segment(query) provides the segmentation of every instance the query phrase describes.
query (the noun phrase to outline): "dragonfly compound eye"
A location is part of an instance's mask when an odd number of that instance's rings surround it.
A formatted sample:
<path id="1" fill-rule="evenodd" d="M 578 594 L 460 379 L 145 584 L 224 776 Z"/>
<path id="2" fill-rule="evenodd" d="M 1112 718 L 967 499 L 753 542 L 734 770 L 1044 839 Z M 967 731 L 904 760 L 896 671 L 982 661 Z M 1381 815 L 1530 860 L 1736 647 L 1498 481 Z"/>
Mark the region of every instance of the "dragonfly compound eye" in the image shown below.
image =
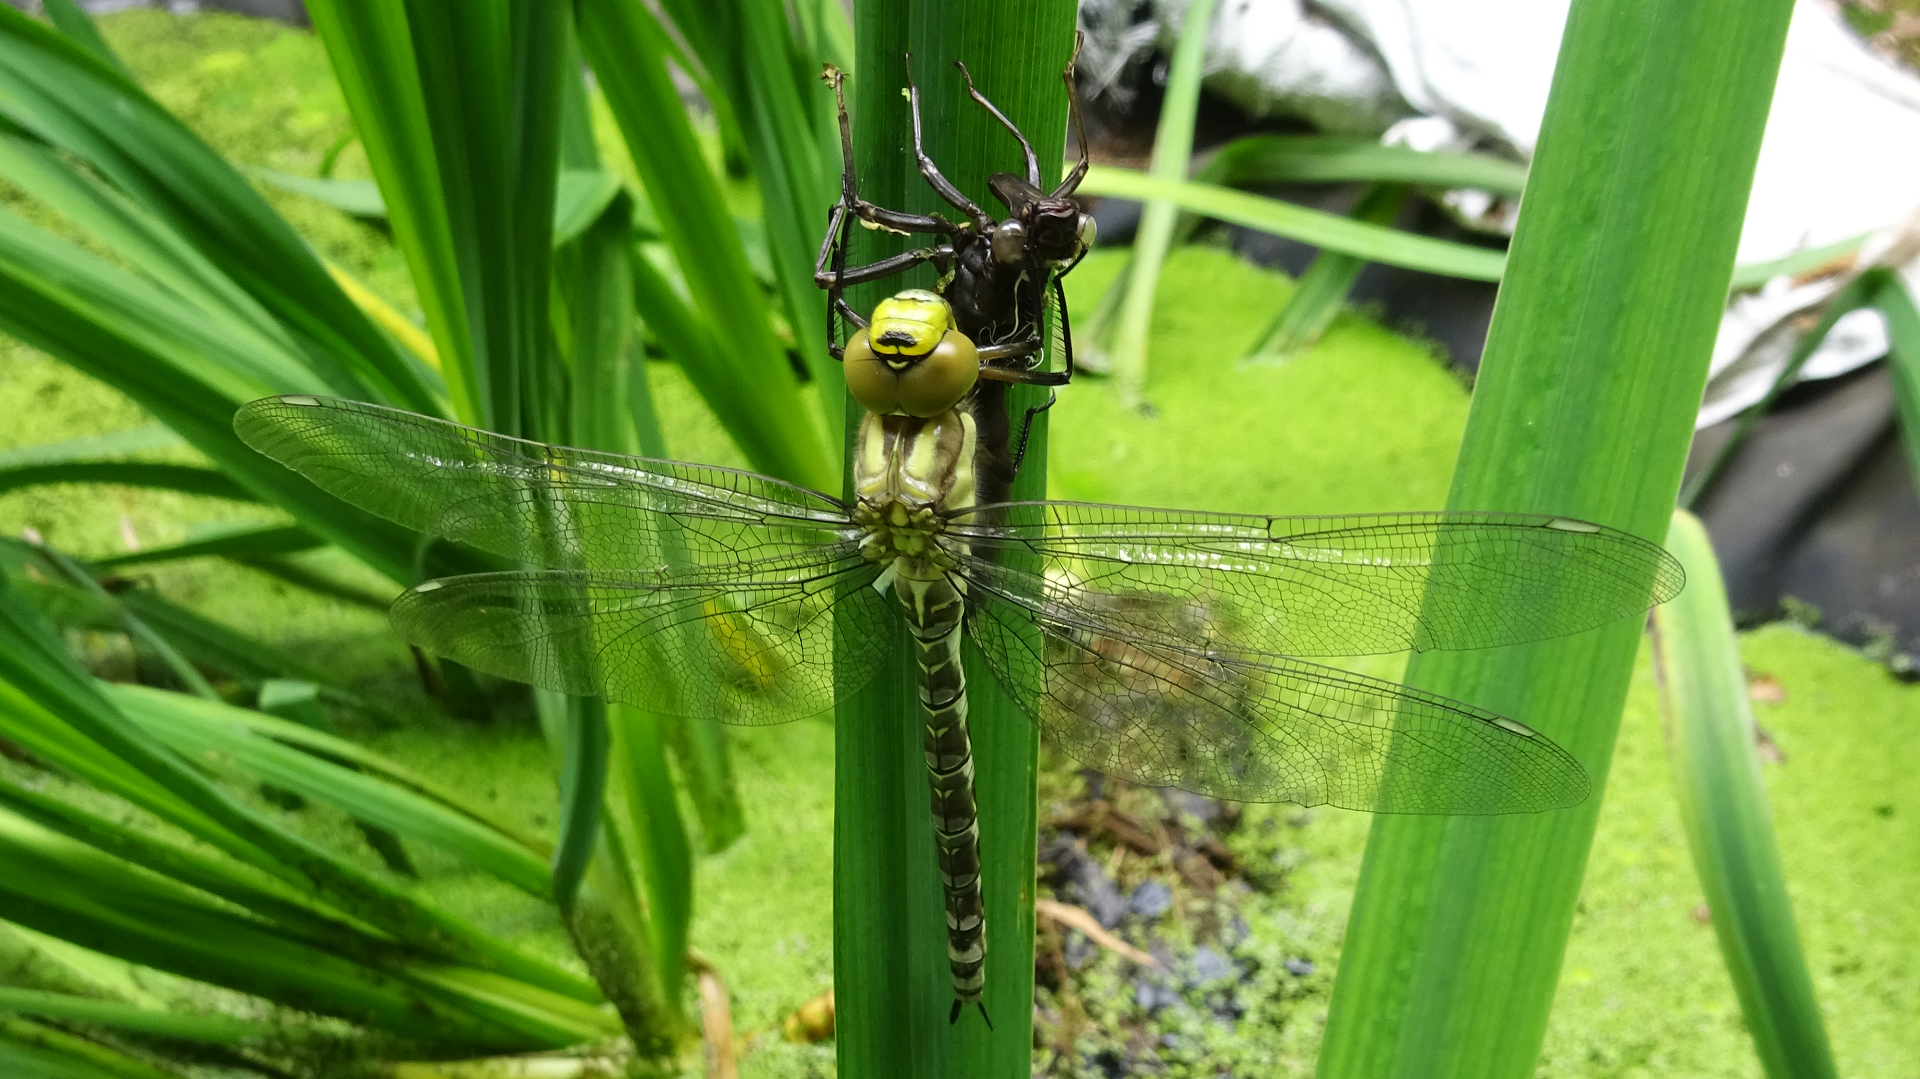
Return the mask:
<path id="1" fill-rule="evenodd" d="M 993 259 L 997 262 L 1008 264 L 1020 262 L 1025 256 L 1027 235 L 1026 227 L 1019 220 L 1009 220 L 996 225 L 991 240 L 991 251 Z"/>
<path id="2" fill-rule="evenodd" d="M 1079 247 L 1082 252 L 1088 250 L 1095 244 L 1097 235 L 1097 223 L 1093 216 L 1088 214 L 1081 214 L 1079 220 L 1078 235 Z"/>
<path id="3" fill-rule="evenodd" d="M 876 413 L 932 417 L 951 409 L 970 390 L 979 375 L 978 353 L 972 341 L 954 327 L 952 309 L 940 295 L 922 290 L 906 290 L 877 305 L 868 328 L 855 334 L 845 347 L 844 370 L 849 389 L 864 408 Z"/>

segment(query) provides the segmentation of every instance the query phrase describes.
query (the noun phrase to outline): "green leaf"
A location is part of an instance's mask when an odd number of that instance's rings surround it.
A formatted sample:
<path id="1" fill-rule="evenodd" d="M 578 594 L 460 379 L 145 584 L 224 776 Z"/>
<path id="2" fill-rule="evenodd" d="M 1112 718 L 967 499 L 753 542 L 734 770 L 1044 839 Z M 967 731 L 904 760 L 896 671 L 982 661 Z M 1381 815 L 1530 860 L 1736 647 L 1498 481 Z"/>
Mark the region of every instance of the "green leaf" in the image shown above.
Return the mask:
<path id="1" fill-rule="evenodd" d="M 462 163 L 443 163 L 437 148 L 405 6 L 345 0 L 318 0 L 307 7 L 316 34 L 322 39 L 384 200 L 396 241 L 405 257 L 441 363 L 455 417 L 470 423 L 483 419 L 486 399 L 477 374 L 482 365 L 471 334 L 469 305 L 478 299 L 465 293 L 461 279 L 461 252 L 455 244 L 463 238 L 448 201 L 468 209 Z"/>
<path id="2" fill-rule="evenodd" d="M 1245 364 L 1267 364 L 1284 362 L 1316 342 L 1340 311 L 1356 279 L 1365 266 L 1365 261 L 1339 252 L 1325 251 L 1318 253 L 1296 282 L 1290 297 L 1241 362 Z M 1398 185 L 1375 185 L 1363 192 L 1351 215 L 1354 219 L 1381 225 L 1389 224 L 1405 200 L 1406 188 Z"/>
<path id="3" fill-rule="evenodd" d="M 745 811 L 738 795 L 724 733 L 718 723 L 686 720 L 672 724 L 668 731 L 669 745 L 677 765 L 676 772 L 698 818 L 704 853 L 719 854 L 746 833 Z"/>
<path id="4" fill-rule="evenodd" d="M 120 629 L 137 645 L 149 653 L 158 656 L 171 672 L 188 691 L 210 699 L 217 699 L 217 694 L 201 674 L 166 639 L 155 633 L 136 615 L 123 605 L 114 604 L 104 588 L 77 563 L 49 547 L 41 547 L 40 552 L 44 561 L 55 569 L 58 576 L 90 595 L 94 602 L 112 609 Z"/>
<path id="5" fill-rule="evenodd" d="M 269 1024 L 221 1015 L 205 1015 L 150 1009 L 115 1001 L 25 988 L 0 987 L 0 1011 L 48 1019 L 71 1021 L 132 1032 L 230 1046 L 270 1036 L 275 1028 Z"/>
<path id="6" fill-rule="evenodd" d="M 29 135 L 82 162 L 124 198 L 158 220 L 273 317 L 316 367 L 344 370 L 378 400 L 436 413 L 439 405 L 421 370 L 409 363 L 341 291 L 308 246 L 233 169 L 118 69 L 22 13 L 0 9 L 0 113 Z"/>
<path id="7" fill-rule="evenodd" d="M 645 905 L 655 977 L 667 1005 L 677 1012 L 686 973 L 687 945 L 693 910 L 693 860 L 667 764 L 663 727 L 681 721 L 654 716 L 624 705 L 609 705 L 607 716 L 612 726 L 611 753 L 618 766 L 608 788 L 608 801 L 629 825 L 623 833 L 623 849 L 635 866 L 634 882 Z"/>
<path id="8" fill-rule="evenodd" d="M 45 0 L 43 6 L 50 22 L 62 33 L 103 60 L 124 70 L 124 65 L 100 35 L 90 16 L 75 0 Z"/>
<path id="9" fill-rule="evenodd" d="M 1449 510 L 1546 511 L 1653 537 L 1664 535 L 1692 434 L 1792 8 L 1789 1 L 1706 0 L 1688 5 L 1575 0 L 1565 31 L 1551 93 L 1448 501 Z M 1533 1076 L 1601 800 L 1597 793 L 1581 806 L 1533 817 L 1375 817 L 1341 957 L 1317 1071 L 1323 1079 L 1391 1076 L 1516 1078 Z M 1640 634 L 1640 619 L 1559 640 L 1499 650 L 1416 654 L 1406 682 L 1519 719 L 1573 753 L 1603 788 Z"/>
<path id="10" fill-rule="evenodd" d="M 83 462 L 116 455 L 173 449 L 184 444 L 179 436 L 163 425 L 154 425 L 96 436 L 86 436 L 44 445 L 23 447 L 0 453 L 0 469 L 10 469 L 29 465 Z"/>
<path id="11" fill-rule="evenodd" d="M 838 364 L 825 349 L 824 300 L 812 277 L 824 215 L 837 196 L 840 165 L 837 122 L 830 93 L 819 77 L 824 62 L 830 59 L 825 41 L 808 41 L 803 10 L 819 11 L 818 4 L 790 5 L 764 0 L 722 0 L 718 2 L 667 1 L 663 6 L 731 107 L 729 111 L 740 132 L 748 165 L 759 188 L 769 267 L 788 324 L 822 402 L 838 400 L 844 384 Z M 835 444 L 841 440 L 838 410 L 828 408 L 829 436 Z"/>
<path id="12" fill-rule="evenodd" d="M 1762 399 L 1745 410 L 1733 432 L 1715 451 L 1713 457 L 1684 487 L 1678 499 L 1680 508 L 1691 509 L 1711 490 L 1750 436 L 1754 427 L 1784 392 L 1798 382 L 1801 371 L 1841 317 L 1863 307 L 1870 306 L 1883 287 L 1897 279 L 1885 267 L 1871 267 L 1856 276 L 1825 302 L 1820 320 L 1813 329 L 1802 335 Z"/>
<path id="13" fill-rule="evenodd" d="M 1875 294 L 1873 302 L 1883 313 L 1887 321 L 1890 344 L 1888 360 L 1894 384 L 1898 420 L 1912 475 L 1920 486 L 1920 312 L 1900 278 L 1890 275 Z"/>
<path id="14" fill-rule="evenodd" d="M 258 558 L 309 550 L 325 542 L 301 526 L 258 524 L 223 524 L 199 537 L 175 545 L 149 548 L 94 560 L 94 568 L 109 569 L 199 557 L 218 556 L 237 558 Z"/>
<path id="15" fill-rule="evenodd" d="M 1736 266 L 1729 290 L 1737 292 L 1757 288 L 1778 275 L 1796 276 L 1857 252 L 1873 234 L 1864 233 L 1829 245 L 1796 252 L 1778 259 Z"/>
<path id="16" fill-rule="evenodd" d="M 594 221 L 621 190 L 619 179 L 608 171 L 596 169 L 562 170 L 557 179 L 552 242 L 557 247 L 573 240 Z M 279 188 L 323 202 L 350 216 L 384 222 L 388 215 L 385 201 L 376 182 L 369 180 L 339 180 L 300 176 L 263 168 L 249 169 L 250 174 Z"/>
<path id="17" fill-rule="evenodd" d="M 807 405 L 770 322 L 769 313 L 727 209 L 664 62 L 671 49 L 664 31 L 641 0 L 583 0 L 578 6 L 581 44 L 626 142 L 629 154 L 661 223 L 661 232 L 686 280 L 693 308 L 709 324 L 707 332 L 719 346 L 676 357 L 757 470 L 820 489 L 831 488 L 834 469 L 813 408 Z M 636 306 L 651 319 L 640 285 L 646 276 L 636 262 Z"/>
<path id="18" fill-rule="evenodd" d="M 1237 138 L 1220 148 L 1195 179 L 1231 187 L 1278 183 L 1359 181 L 1404 184 L 1446 189 L 1471 188 L 1518 198 L 1526 182 L 1527 167 L 1490 154 L 1419 151 L 1405 146 L 1386 146 L 1373 139 L 1323 135 L 1303 136 L 1254 135 Z"/>
<path id="19" fill-rule="evenodd" d="M 125 863 L 10 814 L 0 812 L 0 851 L 11 871 L 0 879 L 0 916 L 108 954 L 328 1014 L 343 1016 L 432 1043 L 438 1041 L 497 1051 L 564 1046 L 606 1030 L 564 1006 L 555 1009 L 538 990 L 502 979 L 493 1000 L 460 984 L 470 976 L 403 959 L 399 953 L 378 966 L 363 965 L 295 932 L 242 917 L 181 884 L 141 871 L 129 871 Z M 518 1015 L 507 1011 L 514 997 L 522 1004 Z"/>
<path id="20" fill-rule="evenodd" d="M 91 483 L 113 484 L 256 502 L 256 497 L 219 471 L 197 466 L 134 462 L 72 462 L 8 467 L 0 466 L 0 491 L 39 485 Z"/>
<path id="21" fill-rule="evenodd" d="M 249 174 L 275 187 L 320 201 L 349 216 L 384 221 L 389 215 L 378 184 L 372 180 L 340 180 L 300 176 L 265 168 L 248 169 Z"/>
<path id="22" fill-rule="evenodd" d="M 1686 568 L 1689 586 L 1682 595 L 1653 612 L 1652 650 L 1669 755 L 1682 821 L 1721 951 L 1764 1072 L 1771 1079 L 1821 1079 L 1838 1075 L 1795 925 L 1756 750 L 1755 728 L 1726 594 L 1708 536 L 1697 518 L 1676 510 L 1666 546 Z"/>
<path id="23" fill-rule="evenodd" d="M 599 840 L 607 782 L 609 740 L 605 702 L 596 698 L 569 697 L 562 732 L 562 756 L 560 776 L 560 837 L 554 848 L 551 867 L 551 892 L 562 910 L 570 913 L 588 862 Z"/>
<path id="24" fill-rule="evenodd" d="M 1183 209 L 1218 220 L 1284 236 L 1328 250 L 1337 251 L 1379 263 L 1472 280 L 1499 281 L 1507 258 L 1497 251 L 1423 237 L 1208 184 L 1159 179 L 1137 171 L 1095 165 L 1080 188 L 1083 194 L 1141 199 L 1166 199 Z"/>
<path id="25" fill-rule="evenodd" d="M 953 995 L 945 952 L 946 922 L 928 807 L 924 742 L 918 723 L 902 720 L 922 715 L 912 656 L 899 631 L 892 662 L 835 714 L 834 920 L 838 1074 L 847 1079 L 1023 1078 L 1032 1072 L 1032 1040 L 1037 728 L 1007 697 L 969 646 L 969 720 L 977 778 L 986 936 L 985 994 L 991 1031 L 976 1011 L 947 1022 Z M 861 197 L 906 212 L 954 212 L 929 189 L 909 152 L 912 125 L 903 95 L 903 54 L 911 50 L 925 118 L 926 150 L 947 177 L 980 206 L 993 204 L 987 181 L 995 171 L 1022 171 L 1018 144 L 969 97 L 952 60 L 964 59 L 977 85 L 1038 147 L 1057 146 L 1067 137 L 1068 100 L 1060 75 L 1074 48 L 1075 6 L 1068 0 L 999 0 L 961 5 L 915 0 L 904 5 L 869 4 L 856 7 L 856 76 L 848 86 Z M 851 230 L 850 264 L 870 262 L 924 242 L 859 228 Z M 1044 497 L 1047 430 L 1041 422 L 1012 492 L 1015 499 Z M 849 302 L 863 311 L 901 287 L 933 285 L 933 271 L 925 269 L 850 290 Z M 1045 400 L 1044 391 L 1023 387 L 1007 396 L 1011 416 Z M 850 422 L 861 415 L 848 401 Z"/>
<path id="26" fill-rule="evenodd" d="M 0 734 L 44 761 L 64 767 L 89 783 L 123 797 L 241 861 L 313 893 L 340 910 L 454 959 L 483 963 L 538 986 L 585 1001 L 597 1000 L 597 990 L 573 975 L 526 956 L 465 923 L 428 906 L 362 872 L 306 840 L 285 831 L 233 799 L 119 711 L 53 639 L 0 576 Z"/>
<path id="27" fill-rule="evenodd" d="M 202 309 L 71 244 L 28 226 L 12 213 L 0 212 L 0 328 L 128 394 L 247 490 L 290 511 L 312 529 L 398 581 L 411 578 L 419 541 L 414 534 L 345 505 L 243 445 L 233 433 L 230 420 L 239 404 L 270 392 L 298 389 L 318 391 L 324 384 L 307 374 L 276 382 L 285 371 L 262 372 L 242 341 L 207 323 Z M 10 16 L 0 11 L 0 26 Z"/>
<path id="28" fill-rule="evenodd" d="M 106 696 L 135 724 L 187 759 L 227 762 L 274 786 L 336 806 L 369 823 L 436 846 L 532 894 L 544 897 L 553 894 L 547 866 L 538 854 L 473 819 L 401 787 L 259 735 L 253 720 L 243 718 L 244 710 L 213 701 L 136 686 L 104 686 Z"/>
<path id="29" fill-rule="evenodd" d="M 179 1079 L 179 1073 L 160 1068 L 120 1050 L 29 1020 L 0 1016 L 0 1064 L 9 1064 L 8 1074 L 27 1075 L 33 1079 Z"/>
<path id="30" fill-rule="evenodd" d="M 376 966 L 389 965 L 407 951 L 383 935 L 344 921 L 326 906 L 270 877 L 255 874 L 236 864 L 168 840 L 156 838 L 141 829 L 90 814 L 59 799 L 7 783 L 0 783 L 0 804 L 16 815 L 133 865 L 230 902 L 261 919 L 276 924 L 359 964 Z"/>

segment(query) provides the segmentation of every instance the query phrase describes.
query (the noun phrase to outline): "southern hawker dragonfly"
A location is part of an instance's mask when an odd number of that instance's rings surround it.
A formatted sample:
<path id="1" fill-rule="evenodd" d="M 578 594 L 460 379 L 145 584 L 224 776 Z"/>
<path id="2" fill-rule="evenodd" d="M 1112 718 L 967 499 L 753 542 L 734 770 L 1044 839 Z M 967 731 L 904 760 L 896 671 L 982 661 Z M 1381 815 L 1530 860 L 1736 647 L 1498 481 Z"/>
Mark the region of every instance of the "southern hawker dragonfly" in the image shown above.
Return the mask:
<path id="1" fill-rule="evenodd" d="M 404 525 L 535 568 L 426 581 L 399 597 L 391 620 L 410 642 L 483 671 L 574 695 L 602 696 L 660 713 L 760 726 L 821 713 L 870 680 L 888 657 L 903 618 L 921 668 L 924 722 L 955 993 L 954 1013 L 980 998 L 984 967 L 983 917 L 961 633 L 968 634 L 1011 697 L 1075 759 L 1115 777 L 1233 800 L 1293 802 L 1396 813 L 1477 814 L 1545 811 L 1583 801 L 1589 780 L 1576 759 L 1523 723 L 1464 703 L 1302 659 L 1428 649 L 1476 649 L 1558 637 L 1638 614 L 1680 590 L 1681 568 L 1658 545 L 1603 526 L 1549 515 L 1457 513 L 1274 517 L 1048 502 L 974 504 L 974 418 L 956 405 L 972 385 L 978 361 L 942 297 L 912 290 L 880 305 L 849 347 L 849 383 L 868 410 L 857 445 L 853 502 L 754 473 L 534 443 L 372 404 L 308 396 L 271 397 L 243 406 L 234 423 L 245 442 L 350 503 Z"/>

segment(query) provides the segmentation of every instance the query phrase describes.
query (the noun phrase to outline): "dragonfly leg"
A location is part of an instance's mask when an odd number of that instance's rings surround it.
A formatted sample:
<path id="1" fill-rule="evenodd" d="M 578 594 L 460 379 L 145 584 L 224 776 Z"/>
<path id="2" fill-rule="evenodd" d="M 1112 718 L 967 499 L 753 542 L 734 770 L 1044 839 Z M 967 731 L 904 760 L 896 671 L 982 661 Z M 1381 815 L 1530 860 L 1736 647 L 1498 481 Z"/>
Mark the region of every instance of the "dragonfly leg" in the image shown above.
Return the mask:
<path id="1" fill-rule="evenodd" d="M 953 257 L 952 246 L 943 244 L 934 247 L 918 249 L 856 267 L 845 267 L 846 247 L 844 239 L 833 254 L 834 268 L 830 270 L 816 268 L 815 279 L 817 285 L 828 290 L 828 349 L 836 359 L 842 356 L 836 317 L 843 317 L 857 328 L 864 328 L 868 323 L 844 299 L 845 286 L 865 283 L 897 274 L 928 261 L 943 264 Z"/>
<path id="2" fill-rule="evenodd" d="M 916 249 L 859 266 L 838 268 L 816 272 L 815 279 L 819 287 L 831 289 L 865 283 L 901 273 L 913 267 L 929 261 L 938 263 L 953 257 L 952 246 L 943 244 L 936 246 Z"/>
<path id="3" fill-rule="evenodd" d="M 920 172 L 937 194 L 969 217 L 982 234 L 990 233 L 994 220 L 974 203 L 942 174 L 923 147 L 923 129 L 918 90 L 911 74 L 911 53 L 907 57 L 907 78 L 912 119 L 914 149 Z"/>
<path id="4" fill-rule="evenodd" d="M 1047 400 L 1044 404 L 1031 407 L 1026 410 L 1021 433 L 1013 461 L 1012 470 L 1017 475 L 1023 461 L 1033 423 L 1036 416 L 1052 407 L 1057 399 L 1057 393 L 1050 392 Z"/>
<path id="5" fill-rule="evenodd" d="M 1041 183 L 1037 156 L 1029 141 L 1013 122 L 976 88 L 968 70 L 962 61 L 956 60 L 955 65 L 963 75 L 969 95 L 1012 134 L 1019 142 L 1023 150 L 1028 184 L 1037 189 Z"/>
<path id="6" fill-rule="evenodd" d="M 1088 171 L 1090 160 L 1085 128 L 1078 107 L 1074 78 L 1075 66 L 1084 35 L 1076 33 L 1074 50 L 1063 72 L 1063 78 L 1068 94 L 1071 124 L 1078 136 L 1079 159 L 1075 166 L 1051 194 L 1051 198 L 1071 197 Z"/>

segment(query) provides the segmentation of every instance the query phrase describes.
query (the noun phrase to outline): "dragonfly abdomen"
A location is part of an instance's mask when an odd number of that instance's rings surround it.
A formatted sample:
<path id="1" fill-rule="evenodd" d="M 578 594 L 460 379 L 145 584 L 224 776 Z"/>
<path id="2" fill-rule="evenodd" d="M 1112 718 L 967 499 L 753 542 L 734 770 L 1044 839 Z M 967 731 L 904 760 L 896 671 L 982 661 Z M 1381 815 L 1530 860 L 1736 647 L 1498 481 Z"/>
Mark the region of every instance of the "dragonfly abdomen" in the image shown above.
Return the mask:
<path id="1" fill-rule="evenodd" d="M 955 995 L 953 1018 L 963 1006 L 980 1002 L 984 981 L 984 906 L 981 887 L 978 824 L 964 667 L 960 656 L 965 597 L 949 579 L 903 582 L 901 592 L 918 664 L 936 853 L 945 895 L 949 967 Z"/>

